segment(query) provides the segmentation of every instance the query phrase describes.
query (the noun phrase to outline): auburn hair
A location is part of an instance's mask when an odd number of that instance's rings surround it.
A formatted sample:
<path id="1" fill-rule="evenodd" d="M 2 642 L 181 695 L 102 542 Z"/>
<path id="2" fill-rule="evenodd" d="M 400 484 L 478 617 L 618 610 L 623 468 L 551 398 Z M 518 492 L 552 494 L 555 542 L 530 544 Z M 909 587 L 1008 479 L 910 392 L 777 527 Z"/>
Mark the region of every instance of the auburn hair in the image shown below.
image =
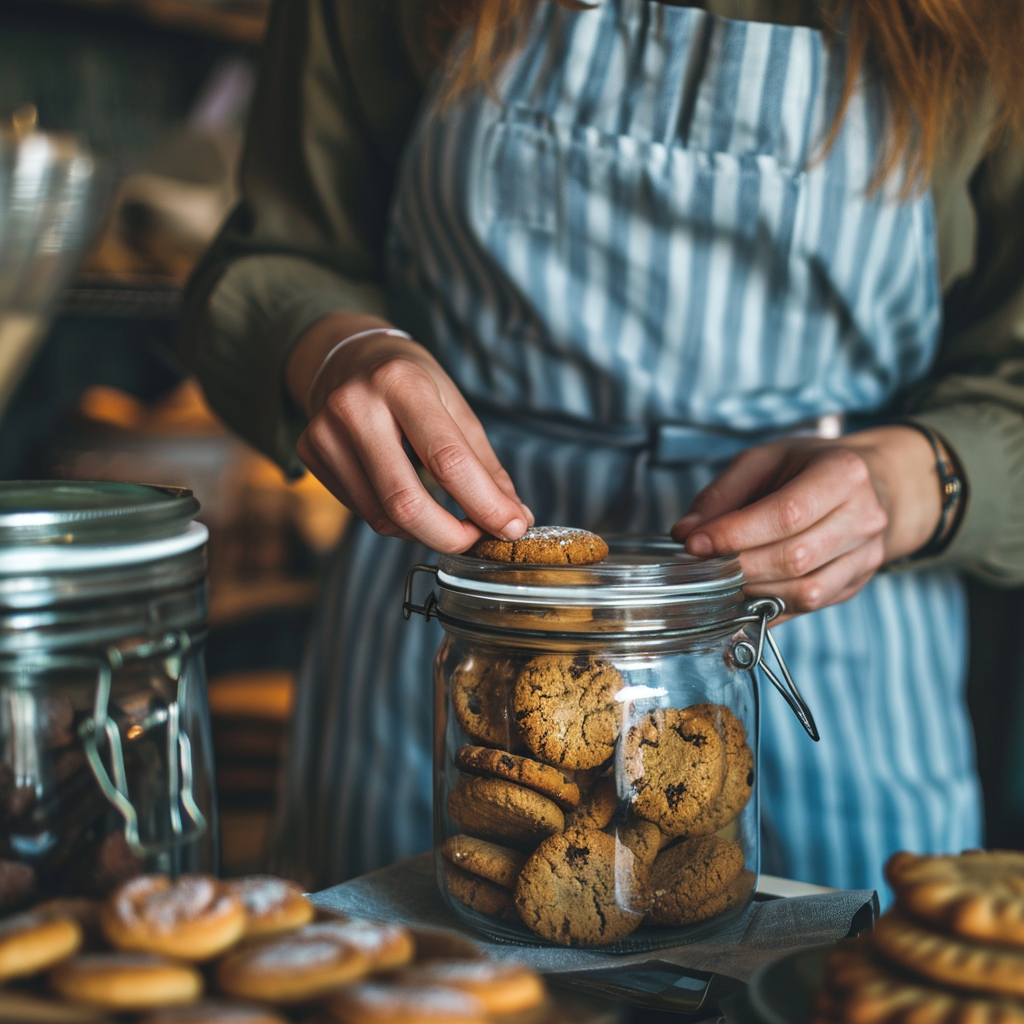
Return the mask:
<path id="1" fill-rule="evenodd" d="M 1024 3 L 1019 0 L 832 0 L 823 4 L 824 27 L 830 39 L 845 39 L 848 55 L 845 87 L 838 112 L 824 149 L 835 139 L 865 60 L 870 59 L 880 72 L 889 96 L 889 139 L 878 166 L 878 183 L 903 166 L 908 189 L 928 181 L 945 134 L 988 89 L 996 113 L 992 141 L 1009 126 L 1024 128 Z M 541 0 L 424 0 L 439 29 L 471 29 L 468 43 L 450 72 L 449 96 L 489 82 L 496 69 L 514 51 L 531 14 Z M 554 0 L 569 10 L 583 10 L 596 5 L 582 0 Z"/>

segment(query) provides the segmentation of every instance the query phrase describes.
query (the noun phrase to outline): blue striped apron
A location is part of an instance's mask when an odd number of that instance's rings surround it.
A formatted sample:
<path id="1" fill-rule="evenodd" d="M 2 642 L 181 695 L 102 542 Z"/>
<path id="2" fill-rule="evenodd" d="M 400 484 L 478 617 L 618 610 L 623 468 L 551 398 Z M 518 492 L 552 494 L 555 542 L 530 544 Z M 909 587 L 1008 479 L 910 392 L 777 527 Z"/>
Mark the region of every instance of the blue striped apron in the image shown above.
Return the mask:
<path id="1" fill-rule="evenodd" d="M 607 0 L 597 11 L 577 12 L 542 4 L 522 49 L 494 87 L 446 107 L 428 101 L 404 155 L 389 234 L 388 271 L 393 320 L 430 348 L 478 409 L 498 454 L 539 521 L 621 531 L 665 532 L 735 451 L 824 415 L 875 415 L 930 369 L 941 325 L 931 196 L 905 200 L 867 190 L 882 137 L 884 102 L 878 83 L 864 82 L 827 157 L 819 152 L 842 85 L 844 62 L 813 29 L 726 20 L 699 10 L 632 0 Z M 964 695 L 966 637 L 964 595 L 954 573 L 933 571 L 878 576 L 855 599 L 778 627 L 777 639 L 818 720 L 823 741 L 813 745 L 777 694 L 762 701 L 763 870 L 839 887 L 883 886 L 880 867 L 894 849 L 957 850 L 980 839 L 980 801 Z M 303 675 L 276 838 L 275 865 L 318 887 L 423 850 L 431 841 L 432 657 L 440 637 L 436 624 L 403 623 L 399 605 L 405 571 L 431 553 L 356 524 L 334 564 Z"/>

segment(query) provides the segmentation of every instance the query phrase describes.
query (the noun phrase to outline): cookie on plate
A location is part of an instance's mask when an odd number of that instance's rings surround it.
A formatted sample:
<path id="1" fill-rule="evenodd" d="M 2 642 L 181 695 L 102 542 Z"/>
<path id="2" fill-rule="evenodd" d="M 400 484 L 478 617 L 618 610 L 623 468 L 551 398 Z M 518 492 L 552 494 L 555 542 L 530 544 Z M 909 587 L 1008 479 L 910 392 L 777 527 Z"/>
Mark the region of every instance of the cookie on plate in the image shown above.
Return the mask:
<path id="1" fill-rule="evenodd" d="M 596 657 L 563 655 L 544 655 L 533 659 L 526 665 L 516 682 L 514 697 L 515 720 L 528 747 L 541 761 L 567 769 L 591 769 L 606 762 L 614 753 L 619 730 L 620 709 L 614 697 L 624 686 L 624 678 L 609 661 Z"/>
<path id="2" fill-rule="evenodd" d="M 444 857 L 458 868 L 491 882 L 507 890 L 512 890 L 527 858 L 526 853 L 467 835 L 454 835 L 442 842 L 441 851 Z"/>
<path id="3" fill-rule="evenodd" d="M 540 793 L 554 801 L 564 810 L 569 810 L 580 802 L 580 791 L 578 785 L 557 768 L 527 757 L 485 747 L 466 745 L 458 750 L 455 756 L 455 765 L 462 770 L 471 774 L 492 776 L 514 782 Z"/>
<path id="4" fill-rule="evenodd" d="M 541 794 L 502 779 L 462 775 L 449 795 L 447 804 L 449 815 L 461 831 L 500 843 L 531 850 L 547 836 L 564 829 L 564 815 L 556 803 Z"/>
<path id="5" fill-rule="evenodd" d="M 515 892 L 515 905 L 524 923 L 540 937 L 564 946 L 596 946 L 607 945 L 628 937 L 643 921 L 646 900 L 640 890 L 642 873 L 631 859 L 627 863 L 614 837 L 596 830 L 574 829 L 545 840 L 529 858 L 519 877 Z"/>
<path id="6" fill-rule="evenodd" d="M 721 794 L 726 774 L 725 745 L 712 721 L 690 709 L 657 709 L 649 712 L 627 731 L 623 748 L 623 772 L 628 785 L 632 810 L 641 817 L 658 825 L 665 835 L 684 836 L 692 824 L 712 806 Z"/>
<path id="7" fill-rule="evenodd" d="M 0 982 L 15 978 L 25 977 L 46 969 L 75 953 L 83 942 L 83 931 L 77 921 L 69 915 L 49 916 L 26 912 L 0 921 Z"/>
<path id="8" fill-rule="evenodd" d="M 473 650 L 452 672 L 450 682 L 451 699 L 456 719 L 468 735 L 481 742 L 492 746 L 512 749 L 519 745 L 518 732 L 511 710 L 511 695 L 522 665 L 511 658 Z"/>
<path id="9" fill-rule="evenodd" d="M 512 963 L 501 963 L 486 959 L 453 959 L 449 960 L 436 960 L 409 968 L 397 975 L 394 980 L 398 985 L 437 985 L 453 988 L 471 994 L 479 999 L 489 1014 L 513 1014 L 531 1010 L 542 1004 L 545 998 L 544 984 L 535 971 L 524 965 Z"/>
<path id="10" fill-rule="evenodd" d="M 688 925 L 714 917 L 747 896 L 753 889 L 753 875 L 749 873 L 737 889 L 731 888 L 744 871 L 744 854 L 737 843 L 714 836 L 706 836 L 687 840 L 662 851 L 655 861 L 649 877 L 649 897 L 651 902 L 648 912 L 649 923 L 661 925 Z"/>
<path id="11" fill-rule="evenodd" d="M 312 904 L 303 894 L 301 887 L 295 882 L 269 875 L 255 875 L 237 879 L 226 880 L 224 884 L 240 898 L 245 909 L 246 919 L 244 935 L 246 939 L 291 931 L 309 923 L 313 918 L 315 910 Z"/>
<path id="12" fill-rule="evenodd" d="M 725 747 L 726 772 L 721 792 L 714 802 L 687 827 L 686 835 L 691 837 L 716 833 L 738 817 L 749 801 L 752 793 L 754 777 L 754 760 L 752 751 L 748 743 L 744 726 L 727 706 L 713 704 L 696 705 L 688 710 L 713 722 L 723 740 Z"/>
<path id="13" fill-rule="evenodd" d="M 195 1002 L 203 990 L 203 978 L 194 967 L 159 955 L 141 952 L 86 953 L 64 961 L 50 971 L 49 984 L 53 990 L 70 1001 L 111 1010 L 137 1011 Z"/>
<path id="14" fill-rule="evenodd" d="M 371 972 L 393 971 L 408 964 L 414 959 L 416 952 L 415 940 L 410 930 L 400 924 L 378 922 L 362 919 L 339 919 L 311 924 L 304 929 L 304 935 L 312 940 L 320 936 L 351 945 L 369 960 Z"/>
<path id="15" fill-rule="evenodd" d="M 470 993 L 449 987 L 408 984 L 404 986 L 366 982 L 340 990 L 330 995 L 325 1004 L 329 1018 L 342 1024 L 489 1024 L 490 1018 L 479 999 Z"/>
<path id="16" fill-rule="evenodd" d="M 505 541 L 491 537 L 480 538 L 468 554 L 483 559 L 512 563 L 539 564 L 563 564 L 584 565 L 603 561 L 609 554 L 608 545 L 602 538 L 588 531 L 564 527 L 530 527 L 518 541 Z"/>
<path id="17" fill-rule="evenodd" d="M 157 1010 L 141 1019 L 137 1024 L 288 1024 L 285 1018 L 270 1008 L 254 1004 L 204 1001 L 180 1007 Z"/>
<path id="18" fill-rule="evenodd" d="M 974 850 L 955 856 L 930 856 L 901 852 L 894 855 L 886 865 L 886 876 L 900 904 L 915 916 L 963 938 L 1024 947 L 1024 852 Z"/>

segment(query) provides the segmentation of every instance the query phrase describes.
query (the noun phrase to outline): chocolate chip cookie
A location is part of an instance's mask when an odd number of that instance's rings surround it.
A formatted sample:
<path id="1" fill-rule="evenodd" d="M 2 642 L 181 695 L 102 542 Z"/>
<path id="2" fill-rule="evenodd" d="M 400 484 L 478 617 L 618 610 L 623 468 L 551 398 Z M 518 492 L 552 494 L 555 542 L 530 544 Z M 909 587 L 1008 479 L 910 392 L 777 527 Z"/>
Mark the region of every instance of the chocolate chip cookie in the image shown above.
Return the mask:
<path id="1" fill-rule="evenodd" d="M 566 564 L 583 565 L 603 561 L 609 553 L 608 544 L 598 536 L 585 530 L 563 527 L 549 526 L 545 527 L 531 527 L 518 541 L 505 541 L 490 537 L 481 538 L 468 553 L 473 556 L 489 560 L 513 563 L 538 564 Z"/>
<path id="2" fill-rule="evenodd" d="M 511 691 L 522 667 L 510 658 L 474 650 L 452 672 L 450 686 L 452 703 L 457 721 L 472 738 L 492 746 L 512 748 L 518 745 L 517 729 L 510 708 Z"/>
<path id="3" fill-rule="evenodd" d="M 601 658 L 584 656 L 544 655 L 531 660 L 517 679 L 514 694 L 515 720 L 528 747 L 542 761 L 568 769 L 585 769 L 597 767 L 612 757 L 619 731 L 620 710 L 614 697 L 624 685 L 623 677 L 611 663 Z"/>
<path id="4" fill-rule="evenodd" d="M 691 707 L 690 711 L 713 722 L 725 744 L 726 772 L 722 790 L 718 797 L 686 830 L 686 835 L 691 837 L 716 833 L 736 818 L 746 806 L 751 796 L 754 778 L 754 761 L 752 751 L 748 743 L 744 726 L 727 706 L 714 704 L 704 704 Z"/>
<path id="5" fill-rule="evenodd" d="M 485 747 L 466 745 L 457 750 L 454 762 L 458 768 L 471 774 L 492 776 L 517 783 L 542 794 L 553 800 L 566 811 L 580 802 L 580 791 L 578 785 L 569 779 L 558 769 L 527 757 Z"/>
<path id="6" fill-rule="evenodd" d="M 607 775 L 596 781 L 581 798 L 577 807 L 565 813 L 566 828 L 577 827 L 599 829 L 604 829 L 613 820 L 618 804 L 618 799 L 615 778 L 611 775 Z"/>
<path id="7" fill-rule="evenodd" d="M 502 779 L 462 775 L 448 798 L 448 812 L 460 830 L 474 836 L 517 847 L 531 850 L 547 836 L 562 831 L 564 827 L 564 816 L 557 804 L 541 794 Z"/>
<path id="8" fill-rule="evenodd" d="M 450 863 L 446 862 L 444 866 L 444 880 L 447 891 L 456 900 L 471 908 L 489 916 L 508 917 L 510 912 L 514 913 L 512 906 L 512 895 L 510 891 L 477 875 L 464 871 Z"/>
<path id="9" fill-rule="evenodd" d="M 485 879 L 508 890 L 514 888 L 527 855 L 519 851 L 467 835 L 455 835 L 446 839 L 441 846 L 442 854 L 453 864 L 464 871 Z"/>
<path id="10" fill-rule="evenodd" d="M 715 900 L 730 892 L 730 888 L 744 870 L 744 856 L 739 844 L 714 836 L 706 836 L 688 840 L 663 850 L 656 859 L 649 878 L 650 907 L 648 913 L 649 923 L 663 925 L 688 925 L 711 918 L 738 900 L 740 890 L 723 899 Z M 753 888 L 753 875 L 748 873 L 749 879 L 744 898 Z"/>

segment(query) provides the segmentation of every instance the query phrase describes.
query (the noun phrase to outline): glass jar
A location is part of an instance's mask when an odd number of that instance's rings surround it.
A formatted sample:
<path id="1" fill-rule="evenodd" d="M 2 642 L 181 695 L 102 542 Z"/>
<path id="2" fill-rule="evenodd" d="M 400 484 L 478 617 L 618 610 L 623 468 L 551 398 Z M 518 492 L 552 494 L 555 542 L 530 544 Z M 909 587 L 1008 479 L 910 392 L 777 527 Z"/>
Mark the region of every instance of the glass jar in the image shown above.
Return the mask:
<path id="1" fill-rule="evenodd" d="M 37 482 L 0 484 L 0 912 L 36 899 L 60 895 L 101 896 L 125 879 L 143 871 L 212 871 L 216 866 L 216 836 L 211 743 L 203 660 L 207 604 L 205 584 L 207 530 L 192 520 L 200 506 L 188 490 L 127 484 Z"/>
<path id="2" fill-rule="evenodd" d="M 812 718 L 779 656 L 767 624 L 783 610 L 777 599 L 747 601 L 737 558 L 693 559 L 678 545 L 662 538 L 610 538 L 608 560 L 588 566 L 507 564 L 460 556 L 442 556 L 437 567 L 415 566 L 407 582 L 405 611 L 439 619 L 445 634 L 435 660 L 435 845 L 438 882 L 448 905 L 463 923 L 494 939 L 632 951 L 682 942 L 740 915 L 753 897 L 759 866 L 757 775 L 759 666 L 788 701 L 813 739 L 818 739 Z M 435 574 L 435 586 L 421 605 L 412 601 L 415 575 L 423 571 Z M 765 664 L 766 649 L 778 659 L 779 675 Z"/>

